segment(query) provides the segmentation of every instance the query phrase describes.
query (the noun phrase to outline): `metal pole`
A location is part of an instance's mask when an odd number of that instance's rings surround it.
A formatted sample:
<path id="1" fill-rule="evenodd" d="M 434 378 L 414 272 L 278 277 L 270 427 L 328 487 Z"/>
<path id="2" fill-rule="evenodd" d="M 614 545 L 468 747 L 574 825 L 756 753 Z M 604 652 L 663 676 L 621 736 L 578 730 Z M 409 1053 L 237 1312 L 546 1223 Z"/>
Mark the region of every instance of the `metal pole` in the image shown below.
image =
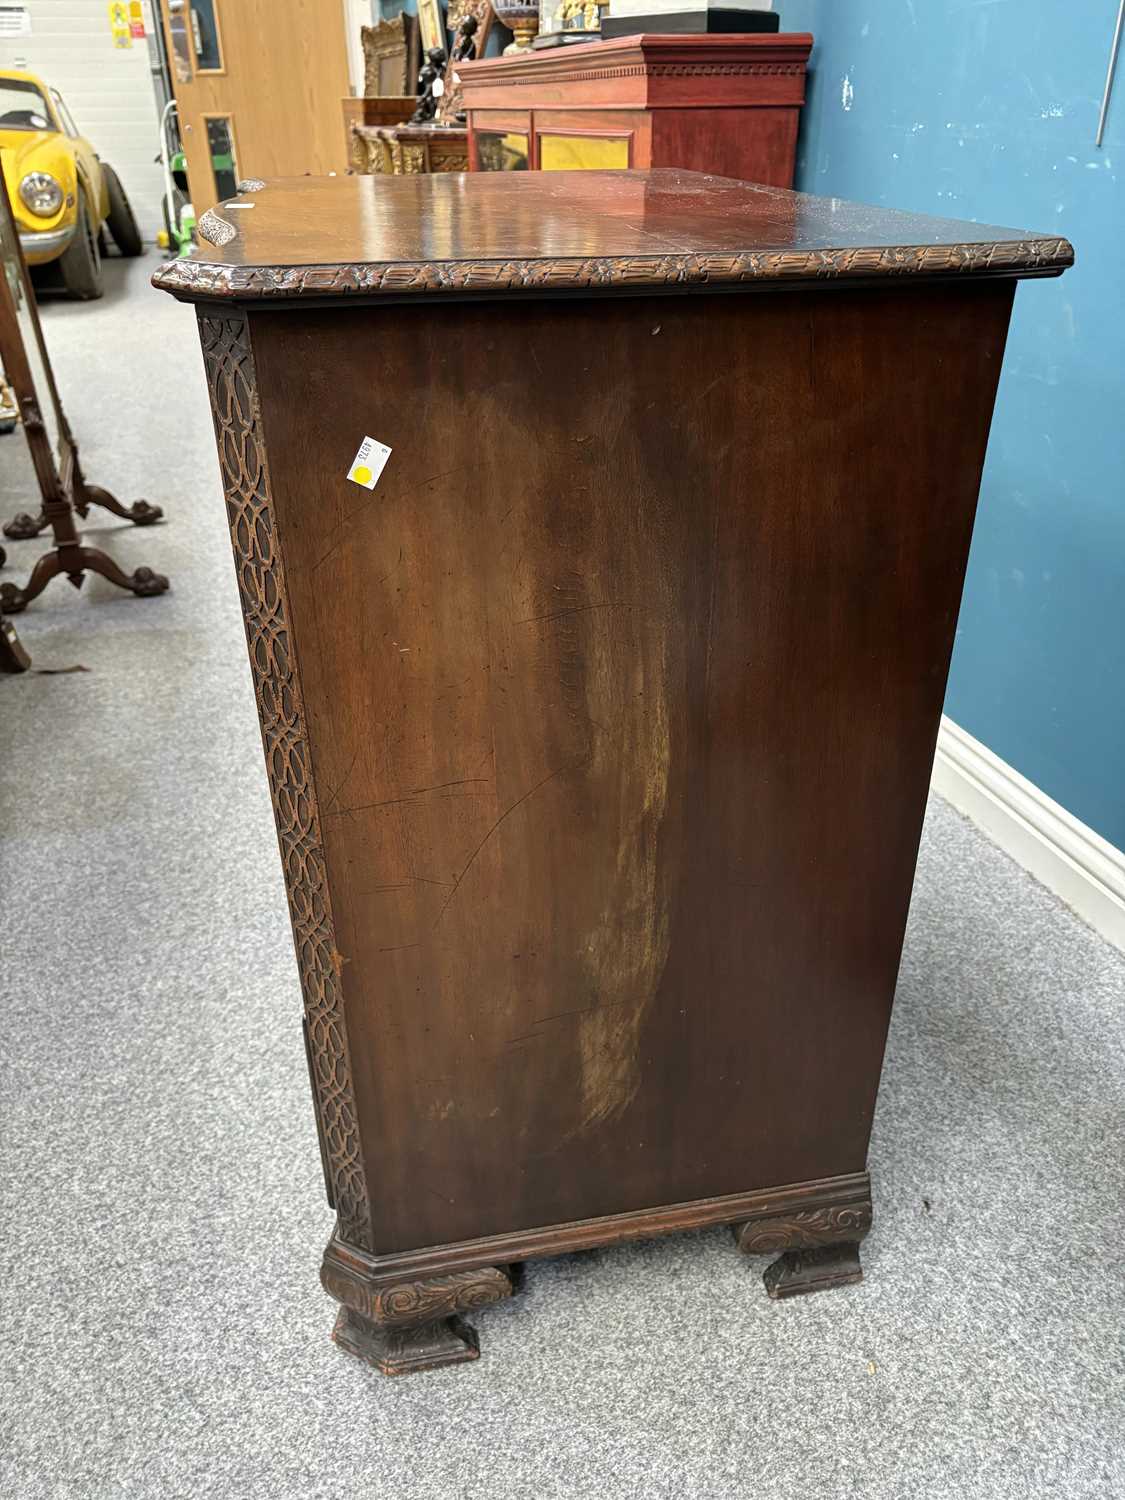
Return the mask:
<path id="1" fill-rule="evenodd" d="M 1119 0 L 1119 3 L 1103 94 L 1095 143 L 1099 148 L 1102 144 L 1104 131 L 1120 44 L 1125 13 L 1125 0 Z"/>

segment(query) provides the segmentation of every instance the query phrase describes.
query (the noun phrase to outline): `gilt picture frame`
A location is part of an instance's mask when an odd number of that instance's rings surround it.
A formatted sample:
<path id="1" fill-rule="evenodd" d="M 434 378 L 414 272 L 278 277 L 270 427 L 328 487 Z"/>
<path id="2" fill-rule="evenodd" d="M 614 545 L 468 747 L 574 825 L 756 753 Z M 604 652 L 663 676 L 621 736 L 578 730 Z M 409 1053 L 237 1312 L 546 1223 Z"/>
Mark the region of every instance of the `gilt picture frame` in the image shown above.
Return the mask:
<path id="1" fill-rule="evenodd" d="M 418 0 L 418 21 L 423 54 L 434 48 L 438 48 L 448 56 L 448 49 L 443 8 L 440 0 Z"/>
<path id="2" fill-rule="evenodd" d="M 368 97 L 402 96 L 413 92 L 414 80 L 410 64 L 405 18 L 401 15 L 389 20 L 381 20 L 377 24 L 361 27 L 361 41 L 364 57 L 364 94 Z"/>

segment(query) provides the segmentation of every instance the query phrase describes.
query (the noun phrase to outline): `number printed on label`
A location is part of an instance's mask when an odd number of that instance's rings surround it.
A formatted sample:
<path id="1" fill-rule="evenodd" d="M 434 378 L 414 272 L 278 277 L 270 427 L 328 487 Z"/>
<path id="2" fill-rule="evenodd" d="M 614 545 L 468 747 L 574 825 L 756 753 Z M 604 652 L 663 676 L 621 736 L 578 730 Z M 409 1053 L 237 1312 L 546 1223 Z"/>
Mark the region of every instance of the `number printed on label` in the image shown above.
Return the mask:
<path id="1" fill-rule="evenodd" d="M 392 448 L 366 435 L 362 441 L 347 475 L 348 479 L 362 487 L 372 490 L 378 481 L 391 454 Z"/>

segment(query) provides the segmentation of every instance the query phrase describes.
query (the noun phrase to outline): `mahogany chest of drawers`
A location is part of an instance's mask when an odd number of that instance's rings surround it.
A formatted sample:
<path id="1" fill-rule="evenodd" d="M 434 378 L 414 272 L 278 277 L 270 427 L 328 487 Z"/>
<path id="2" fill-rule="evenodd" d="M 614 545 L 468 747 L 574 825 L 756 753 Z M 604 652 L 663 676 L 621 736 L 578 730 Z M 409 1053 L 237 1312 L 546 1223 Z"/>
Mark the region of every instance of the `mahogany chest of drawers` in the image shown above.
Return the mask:
<path id="1" fill-rule="evenodd" d="M 204 216 L 201 254 L 160 267 L 155 283 L 196 305 L 300 974 L 313 1093 L 336 1229 L 324 1258 L 323 1284 L 341 1303 L 336 1340 L 389 1374 L 477 1357 L 464 1314 L 512 1294 L 513 1268 L 528 1258 L 701 1225 L 732 1224 L 744 1252 L 778 1255 L 766 1283 L 776 1297 L 855 1282 L 872 1211 L 866 1156 L 974 510 L 1016 279 L 1058 274 L 1073 258 L 1065 239 L 876 210 L 679 171 L 302 179 L 254 188 L 249 210 Z"/>

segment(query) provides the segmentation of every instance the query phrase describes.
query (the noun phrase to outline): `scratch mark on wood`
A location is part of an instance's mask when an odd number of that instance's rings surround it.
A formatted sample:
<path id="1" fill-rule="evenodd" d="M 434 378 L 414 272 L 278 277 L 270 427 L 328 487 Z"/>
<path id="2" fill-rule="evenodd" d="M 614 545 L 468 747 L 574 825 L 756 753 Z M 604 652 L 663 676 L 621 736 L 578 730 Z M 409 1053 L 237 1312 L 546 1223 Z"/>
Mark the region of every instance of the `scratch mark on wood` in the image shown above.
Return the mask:
<path id="1" fill-rule="evenodd" d="M 390 805 L 397 805 L 415 801 L 413 796 L 404 797 L 340 808 L 331 811 L 328 815 L 334 817 L 340 817 L 347 816 L 353 813 L 374 809 Z"/>
<path id="2" fill-rule="evenodd" d="M 729 374 L 725 373 L 717 377 L 696 394 L 689 405 L 694 406 L 699 405 L 714 389 L 729 379 Z"/>
<path id="3" fill-rule="evenodd" d="M 537 1018 L 534 1024 L 541 1025 L 553 1021 L 573 1016 L 585 1015 L 598 1010 L 605 1011 L 625 1002 L 619 1001 L 612 1001 L 605 1004 L 596 1003 L 590 1006 L 578 1008 Z"/>
<path id="4" fill-rule="evenodd" d="M 314 565 L 310 571 L 314 573 L 332 556 L 348 538 L 342 536 L 339 540 L 335 541 Z"/>
<path id="5" fill-rule="evenodd" d="M 488 783 L 492 778 L 472 777 L 440 784 L 433 786 L 414 789 L 414 795 L 421 795 L 428 792 L 438 791 L 450 787 L 465 785 L 475 783 Z"/>
<path id="6" fill-rule="evenodd" d="M 328 797 L 324 810 L 326 814 L 331 810 L 331 806 L 336 800 L 350 776 L 360 752 L 356 749 L 346 771 L 337 786 Z"/>
<path id="7" fill-rule="evenodd" d="M 590 761 L 588 756 L 582 761 L 558 767 L 551 771 L 499 815 L 475 848 L 461 871 L 441 908 L 435 921 L 435 926 L 440 922 L 469 870 L 485 846 L 508 817 L 551 780 L 569 770 L 578 770 Z"/>
<path id="8" fill-rule="evenodd" d="M 556 611 L 516 620 L 513 624 L 533 623 L 543 621 L 552 621 L 576 614 L 604 609 L 623 608 L 630 608 L 635 606 L 627 602 L 607 602 L 575 606 Z"/>

